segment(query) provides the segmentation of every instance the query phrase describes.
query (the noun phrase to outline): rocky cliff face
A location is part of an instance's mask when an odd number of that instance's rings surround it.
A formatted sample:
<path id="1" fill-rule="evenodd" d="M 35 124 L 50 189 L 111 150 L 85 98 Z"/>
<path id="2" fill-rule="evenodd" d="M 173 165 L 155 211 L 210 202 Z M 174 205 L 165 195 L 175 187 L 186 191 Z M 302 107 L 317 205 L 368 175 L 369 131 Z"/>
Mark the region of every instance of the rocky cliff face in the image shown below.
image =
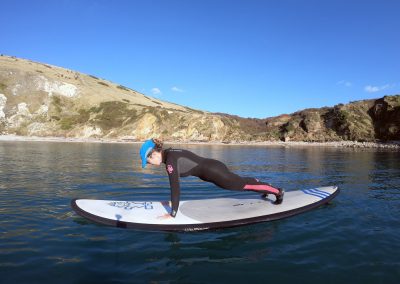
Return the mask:
<path id="1" fill-rule="evenodd" d="M 161 137 L 165 139 L 201 141 L 215 141 L 251 139 L 251 136 L 242 131 L 237 121 L 226 117 L 177 105 L 149 97 L 123 86 L 92 76 L 57 67 L 8 56 L 0 56 L 0 133 L 34 136 L 93 137 L 128 138 L 134 140 L 141 140 L 151 137 Z"/>
<path id="2" fill-rule="evenodd" d="M 386 96 L 382 98 L 374 100 L 366 100 L 354 102 L 345 105 L 341 104 L 329 108 L 311 109 L 304 110 L 288 115 L 266 119 L 267 135 L 270 140 L 297 141 L 319 141 L 317 142 L 349 140 L 355 141 L 400 140 L 400 95 L 395 96 Z"/>
<path id="3" fill-rule="evenodd" d="M 335 141 L 348 140 L 365 141 L 386 140 L 400 140 L 400 95 L 386 97 L 374 100 L 368 100 L 318 109 L 307 109 L 288 115 L 264 119 L 251 119 L 219 113 L 209 113 L 166 102 L 146 96 L 132 89 L 92 76 L 57 67 L 8 56 L 0 56 L 0 134 L 15 134 L 27 136 L 55 136 L 89 138 L 125 138 L 135 140 L 141 140 L 151 137 L 177 141 L 220 141 L 229 142 L 279 140 L 288 141 Z"/>

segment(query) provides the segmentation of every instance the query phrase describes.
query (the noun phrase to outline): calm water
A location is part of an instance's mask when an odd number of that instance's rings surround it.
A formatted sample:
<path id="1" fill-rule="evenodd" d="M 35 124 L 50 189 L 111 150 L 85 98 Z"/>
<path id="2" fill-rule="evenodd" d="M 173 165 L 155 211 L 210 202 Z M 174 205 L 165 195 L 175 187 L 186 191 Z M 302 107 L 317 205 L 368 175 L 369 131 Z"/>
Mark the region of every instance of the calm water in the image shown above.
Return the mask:
<path id="1" fill-rule="evenodd" d="M 202 155 L 222 160 L 238 174 L 257 177 L 290 190 L 325 185 L 340 185 L 341 193 L 331 204 L 307 213 L 283 220 L 210 232 L 174 233 L 137 231 L 96 225 L 76 215 L 70 208 L 70 200 L 75 197 L 105 199 L 165 200 L 169 198 L 169 184 L 162 168 L 140 169 L 138 159 L 138 145 L 23 142 L 0 142 L 0 283 L 7 283 L 209 283 L 400 283 L 400 153 L 391 151 L 308 148 L 223 146 L 180 146 Z M 182 199 L 228 196 L 234 194 L 193 178 L 184 178 L 182 182 Z"/>

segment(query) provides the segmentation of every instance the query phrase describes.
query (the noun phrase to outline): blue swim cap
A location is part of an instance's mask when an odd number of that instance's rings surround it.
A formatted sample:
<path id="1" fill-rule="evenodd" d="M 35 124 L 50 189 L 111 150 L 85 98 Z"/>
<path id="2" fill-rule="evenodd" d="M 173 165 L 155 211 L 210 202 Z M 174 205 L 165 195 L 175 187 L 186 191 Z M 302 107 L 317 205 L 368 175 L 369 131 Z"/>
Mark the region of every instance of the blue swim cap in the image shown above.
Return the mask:
<path id="1" fill-rule="evenodd" d="M 149 139 L 144 142 L 140 149 L 140 155 L 142 162 L 142 168 L 145 168 L 147 163 L 147 157 L 151 150 L 152 152 L 153 148 L 154 150 L 155 144 L 152 139 Z"/>

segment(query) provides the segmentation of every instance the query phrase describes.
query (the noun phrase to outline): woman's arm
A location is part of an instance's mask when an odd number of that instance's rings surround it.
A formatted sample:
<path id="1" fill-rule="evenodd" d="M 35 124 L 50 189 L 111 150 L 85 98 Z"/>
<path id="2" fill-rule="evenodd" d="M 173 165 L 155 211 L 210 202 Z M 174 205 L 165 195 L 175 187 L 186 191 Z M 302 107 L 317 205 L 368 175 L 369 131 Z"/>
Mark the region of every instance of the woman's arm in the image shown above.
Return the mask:
<path id="1" fill-rule="evenodd" d="M 171 193 L 171 200 L 172 206 L 171 216 L 174 217 L 176 216 L 179 207 L 180 197 L 180 193 L 179 174 L 177 164 L 177 159 L 176 159 L 170 154 L 167 160 L 166 161 L 166 169 L 169 177 Z"/>

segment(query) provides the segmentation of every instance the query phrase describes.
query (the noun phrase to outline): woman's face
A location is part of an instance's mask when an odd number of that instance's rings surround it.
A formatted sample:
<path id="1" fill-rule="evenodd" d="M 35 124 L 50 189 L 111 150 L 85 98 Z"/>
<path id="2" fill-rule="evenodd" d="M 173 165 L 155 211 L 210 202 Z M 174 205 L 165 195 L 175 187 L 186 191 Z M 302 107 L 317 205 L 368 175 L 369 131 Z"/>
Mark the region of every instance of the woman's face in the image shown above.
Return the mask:
<path id="1" fill-rule="evenodd" d="M 154 165 L 155 165 L 159 166 L 162 162 L 162 157 L 161 152 L 153 151 L 149 156 L 147 159 L 147 163 Z"/>

